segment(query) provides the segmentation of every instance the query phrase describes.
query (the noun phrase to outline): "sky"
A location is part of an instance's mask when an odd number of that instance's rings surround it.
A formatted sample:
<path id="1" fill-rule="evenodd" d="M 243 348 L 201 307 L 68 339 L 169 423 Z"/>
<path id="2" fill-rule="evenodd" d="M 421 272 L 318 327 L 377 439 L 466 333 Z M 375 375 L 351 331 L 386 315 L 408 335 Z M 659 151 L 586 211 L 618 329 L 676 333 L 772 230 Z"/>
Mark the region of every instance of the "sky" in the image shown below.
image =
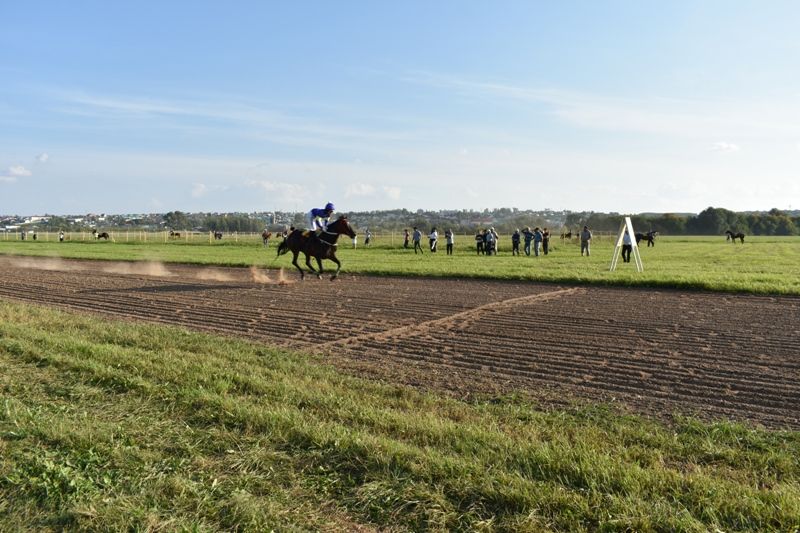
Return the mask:
<path id="1" fill-rule="evenodd" d="M 0 214 L 144 213 L 172 211 L 305 211 L 332 201 L 339 212 L 390 209 L 480 209 L 502 207 L 582 211 L 649 212 L 697 212 L 709 206 L 740 210 L 800 208 L 800 3 L 775 1 L 447 1 L 150 2 L 0 0 Z"/>

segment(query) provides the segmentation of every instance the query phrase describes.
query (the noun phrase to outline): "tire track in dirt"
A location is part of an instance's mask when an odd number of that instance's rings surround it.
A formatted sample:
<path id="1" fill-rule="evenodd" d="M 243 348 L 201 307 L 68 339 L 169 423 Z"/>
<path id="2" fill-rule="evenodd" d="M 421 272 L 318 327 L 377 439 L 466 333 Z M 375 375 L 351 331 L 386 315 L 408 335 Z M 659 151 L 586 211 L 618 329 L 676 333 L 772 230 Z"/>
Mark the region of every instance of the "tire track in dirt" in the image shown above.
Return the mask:
<path id="1" fill-rule="evenodd" d="M 408 326 L 403 326 L 384 331 L 343 338 L 317 345 L 319 350 L 324 351 L 337 346 L 352 344 L 368 340 L 381 341 L 387 341 L 398 335 L 424 335 L 437 327 L 448 328 L 456 327 L 460 321 L 474 320 L 489 312 L 509 309 L 521 304 L 536 301 L 545 301 L 585 290 L 580 288 L 569 288 L 494 302 L 448 316 Z"/>

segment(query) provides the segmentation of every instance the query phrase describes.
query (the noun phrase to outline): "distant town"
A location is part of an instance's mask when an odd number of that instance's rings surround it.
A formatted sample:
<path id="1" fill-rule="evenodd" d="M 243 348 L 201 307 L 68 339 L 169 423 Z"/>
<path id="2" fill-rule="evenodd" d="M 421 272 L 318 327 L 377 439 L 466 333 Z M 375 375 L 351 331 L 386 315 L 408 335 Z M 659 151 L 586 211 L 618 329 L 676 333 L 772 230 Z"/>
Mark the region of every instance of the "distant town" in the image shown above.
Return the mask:
<path id="1" fill-rule="evenodd" d="M 303 226 L 305 213 L 280 211 L 269 212 L 195 213 L 171 211 L 166 213 L 126 214 L 91 213 L 75 215 L 0 215 L 0 232 L 121 230 L 158 231 L 173 230 L 205 232 L 211 231 L 240 232 L 282 231 L 292 226 Z M 472 232 L 478 229 L 493 227 L 502 232 L 509 232 L 519 228 L 540 226 L 550 228 L 553 232 L 576 230 L 586 225 L 595 230 L 616 231 L 623 213 L 582 212 L 545 210 L 523 210 L 515 207 L 479 210 L 412 210 L 403 209 L 346 213 L 355 227 L 360 230 L 383 231 L 398 231 L 416 226 L 425 229 L 436 227 L 462 233 Z M 775 209 L 759 212 L 735 212 L 721 208 L 710 207 L 700 213 L 647 213 L 631 214 L 635 227 L 667 234 L 721 234 L 728 230 L 742 231 L 757 235 L 800 235 L 800 210 L 786 211 Z"/>

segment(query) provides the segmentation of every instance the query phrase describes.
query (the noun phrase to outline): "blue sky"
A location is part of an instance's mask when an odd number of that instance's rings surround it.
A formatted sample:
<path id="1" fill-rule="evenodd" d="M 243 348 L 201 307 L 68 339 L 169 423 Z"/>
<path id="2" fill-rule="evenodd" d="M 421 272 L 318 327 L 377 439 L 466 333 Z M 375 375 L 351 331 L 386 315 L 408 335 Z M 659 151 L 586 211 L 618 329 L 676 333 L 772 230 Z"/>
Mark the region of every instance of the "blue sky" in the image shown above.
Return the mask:
<path id="1" fill-rule="evenodd" d="M 145 2 L 44 2 L 0 0 L 0 214 L 107 212 L 305 210 L 332 200 L 340 211 L 397 208 L 417 209 L 510 207 L 633 212 L 699 211 L 710 205 L 739 210 L 800 207 L 800 43 L 796 36 L 800 10 L 798 2 L 677 1 L 573 2 Z"/>

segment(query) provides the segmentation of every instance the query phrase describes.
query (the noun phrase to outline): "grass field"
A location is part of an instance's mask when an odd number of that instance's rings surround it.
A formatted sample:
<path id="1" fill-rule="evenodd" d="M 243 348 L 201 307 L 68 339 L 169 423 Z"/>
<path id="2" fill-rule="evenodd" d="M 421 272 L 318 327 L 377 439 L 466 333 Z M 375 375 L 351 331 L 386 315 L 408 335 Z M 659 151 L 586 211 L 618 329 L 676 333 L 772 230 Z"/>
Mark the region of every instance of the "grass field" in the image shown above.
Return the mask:
<path id="1" fill-rule="evenodd" d="M 517 397 L 466 403 L 340 375 L 314 359 L 253 344 L 165 327 L 107 321 L 25 305 L 0 303 L 0 531 L 36 530 L 185 531 L 347 530 L 578 531 L 793 531 L 800 527 L 800 432 L 769 432 L 727 423 L 709 424 L 678 418 L 671 426 L 595 407 L 543 411 Z"/>
<path id="2" fill-rule="evenodd" d="M 607 236 L 593 243 L 592 257 L 581 257 L 578 245 L 554 240 L 554 251 L 546 257 L 511 257 L 509 237 L 501 238 L 500 255 L 491 257 L 477 256 L 470 240 L 459 235 L 454 256 L 446 256 L 442 242 L 438 254 L 417 255 L 399 246 L 399 238 L 391 245 L 388 238 L 378 239 L 372 247 L 353 250 L 348 239 L 342 241 L 339 254 L 344 272 L 386 275 L 469 277 L 621 285 L 637 285 L 761 293 L 800 294 L 800 237 L 749 237 L 744 245 L 727 243 L 722 237 L 660 237 L 655 248 L 642 248 L 645 272 L 636 273 L 632 264 L 621 263 L 615 273 L 608 270 L 613 248 L 613 239 Z M 289 255 L 275 260 L 275 240 L 267 250 L 254 240 L 235 242 L 229 240 L 210 244 L 206 241 L 134 242 L 73 241 L 67 242 L 0 241 L 0 253 L 112 260 L 146 260 L 238 266 L 291 267 Z"/>

